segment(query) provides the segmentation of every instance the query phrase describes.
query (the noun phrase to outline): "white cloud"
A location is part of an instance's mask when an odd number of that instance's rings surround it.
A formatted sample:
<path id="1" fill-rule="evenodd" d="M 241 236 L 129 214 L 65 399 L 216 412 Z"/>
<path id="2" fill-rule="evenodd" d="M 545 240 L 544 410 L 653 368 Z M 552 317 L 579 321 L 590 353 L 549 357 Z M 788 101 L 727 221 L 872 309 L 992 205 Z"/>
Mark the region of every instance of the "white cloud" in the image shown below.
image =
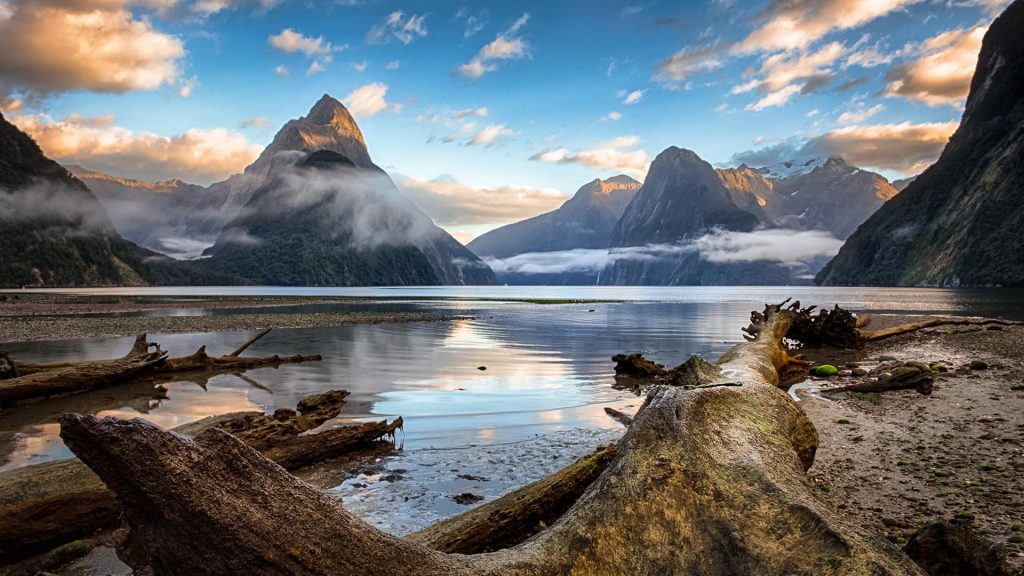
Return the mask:
<path id="1" fill-rule="evenodd" d="M 315 38 L 309 37 L 297 32 L 290 28 L 286 28 L 280 33 L 276 35 L 268 37 L 268 41 L 275 49 L 287 53 L 301 52 L 307 57 L 312 58 L 327 55 L 334 51 L 344 49 L 344 47 L 337 48 L 321 36 Z"/>
<path id="2" fill-rule="evenodd" d="M 790 85 L 774 92 L 770 92 L 756 102 L 746 105 L 744 110 L 753 111 L 760 111 L 772 107 L 778 107 L 785 104 L 795 95 L 801 91 L 802 85 Z"/>
<path id="3" fill-rule="evenodd" d="M 651 159 L 649 154 L 642 149 L 628 150 L 636 147 L 639 143 L 639 138 L 635 136 L 623 136 L 610 141 L 601 143 L 590 149 L 574 152 L 564 147 L 546 150 L 531 157 L 530 160 L 550 163 L 577 164 L 603 170 L 619 170 L 641 178 L 645 175 L 650 164 Z"/>
<path id="4" fill-rule="evenodd" d="M 628 93 L 624 98 L 622 103 L 625 105 L 631 105 L 637 103 L 642 99 L 646 92 L 646 90 L 635 90 Z"/>
<path id="5" fill-rule="evenodd" d="M 353 116 L 360 117 L 368 117 L 376 115 L 389 109 L 397 113 L 401 111 L 401 105 L 388 103 L 385 97 L 389 87 L 385 84 L 377 82 L 365 85 L 358 88 L 345 97 L 342 102 Z"/>
<path id="6" fill-rule="evenodd" d="M 266 127 L 269 123 L 269 119 L 265 117 L 252 117 L 244 120 L 240 122 L 240 127 L 245 128 Z"/>
<path id="7" fill-rule="evenodd" d="M 489 125 L 484 128 L 469 141 L 467 145 L 480 145 L 488 147 L 514 136 L 518 133 L 510 129 L 504 124 Z"/>
<path id="8" fill-rule="evenodd" d="M 682 49 L 660 62 L 655 68 L 656 72 L 653 79 L 664 83 L 675 84 L 685 81 L 695 74 L 715 70 L 724 66 L 725 55 L 721 46 L 717 45 L 708 45 L 699 47 Z"/>
<path id="9" fill-rule="evenodd" d="M 876 115 L 885 109 L 884 105 L 880 104 L 867 108 L 862 102 L 858 102 L 854 109 L 843 112 L 838 119 L 838 124 L 858 124 Z"/>
<path id="10" fill-rule="evenodd" d="M 471 108 L 458 110 L 451 113 L 450 118 L 453 120 L 460 120 L 469 117 L 487 117 L 491 113 L 487 107 L 479 107 L 477 108 Z"/>
<path id="11" fill-rule="evenodd" d="M 321 64 L 319 60 L 314 60 L 306 70 L 306 75 L 309 76 L 325 71 L 325 67 Z"/>
<path id="12" fill-rule="evenodd" d="M 276 75 L 280 78 L 285 78 L 289 77 L 290 73 L 288 68 L 284 65 L 276 66 L 274 70 Z"/>
<path id="13" fill-rule="evenodd" d="M 371 27 L 365 36 L 365 41 L 370 44 L 382 44 L 388 42 L 392 39 L 396 39 L 403 44 L 407 45 L 417 38 L 427 36 L 427 30 L 425 23 L 426 15 L 407 15 L 402 11 L 394 11 L 387 16 L 382 23 Z"/>
<path id="14" fill-rule="evenodd" d="M 72 115 L 59 122 L 42 115 L 25 115 L 11 120 L 36 140 L 47 155 L 61 162 L 79 164 L 121 176 L 150 180 L 161 180 L 177 178 L 200 183 L 209 183 L 239 172 L 256 158 L 262 149 L 260 145 L 250 142 L 240 133 L 221 128 L 207 129 L 192 128 L 177 136 L 164 136 L 147 132 L 135 132 L 113 124 L 114 119 L 111 115 L 88 118 Z"/>
<path id="15" fill-rule="evenodd" d="M 577 249 L 558 251 L 525 253 L 506 258 L 485 258 L 486 263 L 497 273 L 538 274 L 560 274 L 577 272 L 596 273 L 619 261 L 651 261 L 673 260 L 685 255 L 696 253 L 703 259 L 714 263 L 770 262 L 798 268 L 820 256 L 833 256 L 844 243 L 825 231 L 802 231 L 782 229 L 770 229 L 751 232 L 733 232 L 716 230 L 691 241 L 675 244 L 653 244 L 642 246 L 605 249 Z"/>
<path id="16" fill-rule="evenodd" d="M 457 72 L 463 76 L 471 78 L 478 78 L 489 72 L 496 70 L 499 62 L 515 60 L 526 58 L 530 55 L 529 46 L 524 39 L 516 34 L 529 20 L 529 13 L 525 13 L 514 22 L 508 29 L 498 34 L 494 40 L 483 47 L 471 61 L 458 67 Z"/>
<path id="17" fill-rule="evenodd" d="M 610 111 L 603 119 L 608 121 L 617 122 L 623 118 L 622 114 L 616 111 Z"/>
<path id="18" fill-rule="evenodd" d="M 194 76 L 181 82 L 179 86 L 179 96 L 182 98 L 190 98 L 193 91 L 201 85 L 197 77 Z"/>
<path id="19" fill-rule="evenodd" d="M 10 0 L 4 4 L 7 17 L 0 19 L 0 97 L 16 91 L 43 94 L 76 90 L 119 93 L 136 90 L 152 90 L 175 83 L 179 75 L 178 63 L 185 55 L 184 44 L 179 38 L 156 30 L 147 18 L 135 18 L 127 0 L 86 0 L 66 1 Z"/>
<path id="20" fill-rule="evenodd" d="M 902 52 L 918 56 L 915 60 L 892 67 L 885 77 L 890 82 L 883 92 L 886 96 L 901 97 L 931 105 L 948 105 L 959 106 L 968 93 L 984 35 L 987 30 L 987 26 L 979 26 L 972 29 L 957 29 L 944 32 L 919 44 L 908 44 Z"/>
<path id="21" fill-rule="evenodd" d="M 351 64 L 351 67 L 356 71 L 361 73 L 365 71 L 368 67 L 367 61 L 363 60 L 363 61 Z"/>
<path id="22" fill-rule="evenodd" d="M 398 70 L 400 67 L 401 62 L 398 60 L 394 60 L 394 61 L 389 62 L 383 67 L 387 70 Z"/>

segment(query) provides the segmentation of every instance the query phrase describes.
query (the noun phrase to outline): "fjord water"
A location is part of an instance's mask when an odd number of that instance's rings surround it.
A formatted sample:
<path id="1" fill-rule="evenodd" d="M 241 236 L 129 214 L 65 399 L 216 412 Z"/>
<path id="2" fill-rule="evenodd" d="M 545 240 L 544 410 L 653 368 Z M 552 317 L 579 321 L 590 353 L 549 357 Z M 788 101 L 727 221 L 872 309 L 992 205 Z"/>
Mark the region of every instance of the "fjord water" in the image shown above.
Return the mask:
<path id="1" fill-rule="evenodd" d="M 452 321 L 276 330 L 251 348 L 251 354 L 322 354 L 324 361 L 167 384 L 167 399 L 153 400 L 150 385 L 126 385 L 0 412 L 0 470 L 72 456 L 59 439 L 56 417 L 67 410 L 128 418 L 140 417 L 169 428 L 210 415 L 242 410 L 292 408 L 304 396 L 329 389 L 345 389 L 352 392 L 339 420 L 345 422 L 404 417 L 404 456 L 423 463 L 433 457 L 426 454 L 472 448 L 492 459 L 503 450 L 545 438 L 579 455 L 587 444 L 612 439 L 622 427 L 603 413 L 605 405 L 632 411 L 643 401 L 631 392 L 614 389 L 612 354 L 638 351 L 671 367 L 694 353 L 712 359 L 742 339 L 740 328 L 748 322 L 750 311 L 791 296 L 806 304 L 839 305 L 871 313 L 987 315 L 1024 320 L 1024 293 L 992 290 L 698 287 L 676 288 L 530 287 L 370 289 L 188 288 L 75 290 L 79 293 L 170 295 L 258 295 L 359 296 L 369 300 L 245 310 L 249 313 L 328 310 L 429 311 L 462 317 Z M 39 361 L 65 361 L 117 357 L 130 348 L 131 338 L 12 343 L 3 346 L 13 357 Z M 222 333 L 157 335 L 151 338 L 175 355 L 190 353 L 204 343 L 214 353 L 227 353 L 252 333 Z M 592 302 L 557 304 L 517 301 L 527 299 L 588 299 Z M 225 314 L 238 310 L 196 310 L 185 314 Z M 512 484 L 530 479 L 516 476 Z"/>

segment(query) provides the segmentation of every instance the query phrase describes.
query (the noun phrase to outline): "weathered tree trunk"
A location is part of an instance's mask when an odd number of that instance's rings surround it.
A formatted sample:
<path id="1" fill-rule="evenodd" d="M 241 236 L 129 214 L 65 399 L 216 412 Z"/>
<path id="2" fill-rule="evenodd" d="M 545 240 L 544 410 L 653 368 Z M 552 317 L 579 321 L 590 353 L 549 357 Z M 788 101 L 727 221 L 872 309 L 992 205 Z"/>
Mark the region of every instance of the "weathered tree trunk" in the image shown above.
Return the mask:
<path id="1" fill-rule="evenodd" d="M 89 362 L 37 372 L 0 381 L 0 406 L 4 406 L 24 400 L 91 390 L 105 387 L 125 381 L 157 366 L 166 361 L 166 354 L 155 345 L 147 343 L 144 334 L 137 338 L 128 354 L 118 359 Z M 150 352 L 149 348 L 154 346 L 157 350 Z"/>
<path id="2" fill-rule="evenodd" d="M 909 362 L 886 370 L 876 369 L 875 373 L 880 376 L 876 379 L 840 387 L 823 389 L 821 393 L 827 396 L 848 392 L 878 393 L 891 391 L 913 389 L 923 395 L 928 395 L 932 394 L 935 377 L 940 373 L 925 364 L 916 362 Z"/>
<path id="3" fill-rule="evenodd" d="M 613 408 L 609 407 L 604 408 L 605 413 L 626 427 L 630 426 L 633 422 L 633 418 L 627 414 Z"/>
<path id="4" fill-rule="evenodd" d="M 271 331 L 266 328 L 229 355 L 217 357 L 208 356 L 204 345 L 191 355 L 180 357 L 169 357 L 158 344 L 148 342 L 145 334 L 138 336 L 130 352 L 121 359 L 68 363 L 17 363 L 18 376 L 0 381 L 0 407 L 28 400 L 82 392 L 107 387 L 144 376 L 159 376 L 189 372 L 226 372 L 264 367 L 274 367 L 288 363 L 298 363 L 322 360 L 320 355 L 269 356 L 265 357 L 241 357 L 237 355 Z"/>
<path id="5" fill-rule="evenodd" d="M 893 545 L 846 522 L 818 497 L 805 472 L 812 462 L 818 439 L 812 423 L 777 386 L 778 372 L 790 360 L 782 341 L 795 317 L 789 311 L 775 310 L 766 317 L 753 341 L 736 346 L 717 362 L 729 385 L 700 388 L 655 387 L 617 447 L 617 456 L 559 521 L 515 548 L 478 555 L 445 554 L 383 533 L 346 512 L 336 500 L 305 484 L 223 431 L 211 430 L 186 439 L 139 420 L 123 421 L 68 414 L 61 419 L 64 440 L 116 493 L 131 535 L 124 549 L 135 552 L 128 560 L 135 566 L 149 565 L 157 575 L 188 574 L 488 574 L 492 575 L 647 574 L 921 574 L 918 568 Z"/>
<path id="6" fill-rule="evenodd" d="M 0 474 L 0 565 L 119 524 L 115 496 L 81 460 L 73 459 L 34 465 Z M 174 433 L 192 435 L 214 428 L 229 432 L 287 469 L 292 470 L 367 448 L 373 448 L 401 424 L 400 418 L 390 425 L 383 422 L 344 427 L 311 434 L 305 434 L 336 416 L 344 406 L 348 391 L 331 391 L 307 397 L 297 405 L 298 412 L 281 408 L 271 415 L 255 411 L 212 416 L 175 428 Z"/>
<path id="7" fill-rule="evenodd" d="M 587 487 L 605 470 L 615 454 L 614 444 L 582 457 L 566 468 L 467 512 L 444 520 L 405 538 L 442 552 L 469 554 L 494 551 L 515 546 L 551 525 L 574 504 Z"/>

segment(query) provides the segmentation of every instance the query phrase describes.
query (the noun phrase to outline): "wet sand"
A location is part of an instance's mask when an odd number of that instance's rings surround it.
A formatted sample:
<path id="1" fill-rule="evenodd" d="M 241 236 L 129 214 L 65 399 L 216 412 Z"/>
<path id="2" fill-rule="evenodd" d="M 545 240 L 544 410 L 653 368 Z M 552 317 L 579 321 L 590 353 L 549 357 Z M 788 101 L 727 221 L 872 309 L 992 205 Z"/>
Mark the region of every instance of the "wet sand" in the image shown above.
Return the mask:
<path id="1" fill-rule="evenodd" d="M 1024 563 L 1021 526 L 1024 521 L 1024 388 L 1024 326 L 993 330 L 952 326 L 926 330 L 872 345 L 865 352 L 869 360 L 890 355 L 901 361 L 941 362 L 951 370 L 936 381 L 932 396 L 923 396 L 912 390 L 852 396 L 844 393 L 833 400 L 819 399 L 805 390 L 800 392 L 801 403 L 820 433 L 820 443 L 815 463 L 808 473 L 827 499 L 853 520 L 902 544 L 913 532 L 931 520 L 972 517 L 976 528 L 988 539 L 1006 544 L 1011 562 L 1019 569 Z M 972 370 L 967 367 L 973 359 L 986 362 L 989 368 Z M 836 379 L 830 386 L 842 385 L 844 379 Z"/>
<path id="2" fill-rule="evenodd" d="M 364 301 L 348 298 L 260 297 L 123 297 L 44 294 L 0 294 L 0 342 L 11 342 L 130 336 L 142 333 L 154 334 L 252 330 L 265 327 L 286 328 L 300 328 L 452 320 L 460 316 L 421 312 L 380 312 L 358 311 L 309 313 L 298 311 L 267 312 L 261 313 L 242 311 L 263 308 L 326 304 L 343 304 Z M 239 309 L 239 313 L 204 314 L 207 310 Z"/>

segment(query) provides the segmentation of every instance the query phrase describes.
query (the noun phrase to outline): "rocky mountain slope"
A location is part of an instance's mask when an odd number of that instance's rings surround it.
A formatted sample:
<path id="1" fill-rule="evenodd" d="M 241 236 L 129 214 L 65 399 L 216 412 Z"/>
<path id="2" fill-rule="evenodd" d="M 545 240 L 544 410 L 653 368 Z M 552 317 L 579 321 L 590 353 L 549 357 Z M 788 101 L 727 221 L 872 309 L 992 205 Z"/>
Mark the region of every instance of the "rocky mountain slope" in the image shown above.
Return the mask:
<path id="1" fill-rule="evenodd" d="M 604 248 L 608 247 L 615 224 L 640 187 L 641 183 L 628 176 L 620 175 L 604 180 L 596 179 L 582 186 L 573 197 L 556 210 L 495 229 L 480 236 L 467 245 L 470 250 L 483 257 L 504 257 L 531 252 L 542 252 L 580 248 Z"/>
<path id="2" fill-rule="evenodd" d="M 718 170 L 719 177 L 737 206 L 754 213 L 763 223 L 782 228 L 802 230 L 827 230 L 838 238 L 845 239 L 883 204 L 897 194 L 898 190 L 881 175 L 851 166 L 840 158 L 814 159 L 798 163 L 788 162 L 780 166 L 753 168 L 743 165 L 737 168 Z"/>
<path id="3" fill-rule="evenodd" d="M 821 285 L 937 285 L 944 286 L 985 285 L 1024 286 L 1024 121 L 1024 42 L 1019 41 L 1024 25 L 1024 0 L 1016 0 L 993 23 L 985 35 L 961 123 L 937 162 L 911 182 L 906 189 L 880 209 L 852 235 L 834 259 L 816 276 Z"/>
<path id="4" fill-rule="evenodd" d="M 484 258 L 506 258 L 527 253 L 582 249 L 608 249 L 614 226 L 640 187 L 641 183 L 626 175 L 619 175 L 604 180 L 596 179 L 582 186 L 572 197 L 556 210 L 495 229 L 480 236 L 466 246 L 473 252 Z M 593 284 L 596 279 L 596 271 L 559 274 L 530 274 L 498 273 L 500 282 L 515 284 Z"/>
<path id="5" fill-rule="evenodd" d="M 235 279 L 204 271 L 142 248 L 122 238 L 111 223 L 103 207 L 86 186 L 58 164 L 45 156 L 33 140 L 0 115 L 0 263 L 0 287 L 34 286 L 43 287 L 107 286 L 162 284 L 238 283 Z"/>
<path id="6" fill-rule="evenodd" d="M 195 258 L 216 239 L 216 230 L 203 230 L 199 223 L 219 214 L 224 198 L 204 187 L 177 180 L 150 182 L 123 178 L 95 171 L 76 165 L 66 165 L 66 169 L 74 176 L 86 184 L 103 205 L 120 235 L 146 248 L 180 258 Z"/>
<path id="7" fill-rule="evenodd" d="M 384 171 L 373 165 L 356 123 L 342 104 L 326 95 L 303 118 L 288 122 L 260 157 L 241 175 L 222 184 L 228 198 L 222 211 L 225 223 L 215 245 L 207 250 L 203 266 L 240 275 L 262 285 L 385 285 L 492 284 L 497 282 L 490 268 L 402 196 Z M 218 193 L 217 184 L 210 191 Z"/>
<path id="8" fill-rule="evenodd" d="M 611 244 L 613 252 L 621 255 L 601 275 L 601 284 L 626 285 L 688 285 L 782 283 L 790 279 L 790 272 L 783 267 L 767 264 L 754 266 L 748 263 L 712 262 L 704 258 L 693 242 L 717 229 L 729 232 L 752 232 L 760 223 L 758 216 L 737 206 L 713 167 L 690 150 L 670 147 L 658 155 L 652 163 L 643 185 L 627 208 L 614 229 Z"/>

